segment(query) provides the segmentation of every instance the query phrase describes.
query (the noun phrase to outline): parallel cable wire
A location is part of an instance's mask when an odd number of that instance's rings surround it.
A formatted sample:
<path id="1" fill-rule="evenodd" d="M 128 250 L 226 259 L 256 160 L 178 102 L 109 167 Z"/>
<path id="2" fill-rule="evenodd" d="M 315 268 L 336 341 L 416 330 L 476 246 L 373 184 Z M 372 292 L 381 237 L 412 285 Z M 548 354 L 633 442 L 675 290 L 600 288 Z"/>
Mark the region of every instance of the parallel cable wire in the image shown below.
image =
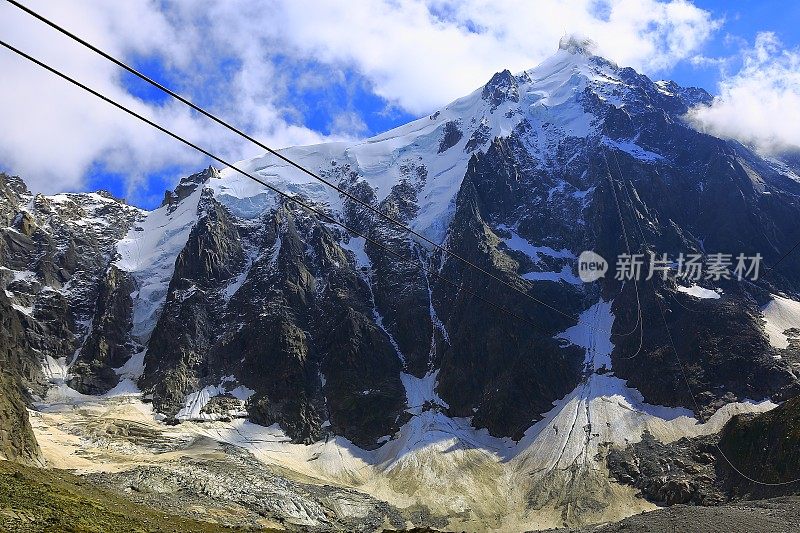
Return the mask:
<path id="1" fill-rule="evenodd" d="M 403 223 L 332 183 L 314 173 L 232 125 L 161 84 L 59 25 L 15 0 L 5 0 L 9 3 L 122 68 L 215 122 L 251 142 L 292 166 L 309 175 L 313 178 L 333 188 L 351 200 L 374 212 L 383 218 L 434 247 L 476 269 L 512 290 L 568 318 L 579 321 L 579 317 L 573 314 L 561 310 L 532 296 L 489 272 L 461 256 L 432 241 Z M 770 272 L 800 247 L 799 241 L 771 266 L 767 268 L 765 272 Z M 621 337 L 629 334 L 614 334 Z"/>
<path id="2" fill-rule="evenodd" d="M 633 355 L 619 358 L 625 360 L 629 360 L 638 356 L 642 349 L 643 345 L 643 334 L 644 326 L 642 314 L 642 309 L 638 285 L 635 278 L 633 280 L 637 304 L 637 321 L 632 330 L 625 334 L 620 334 L 620 336 L 626 336 L 631 334 L 638 329 L 640 338 L 639 343 L 639 347 Z M 632 253 L 624 220 L 621 212 L 620 205 L 616 191 L 616 188 L 612 173 L 604 153 L 601 152 L 608 172 L 609 182 L 616 207 L 628 255 L 631 256 Z"/>
<path id="3" fill-rule="evenodd" d="M 293 167 L 337 191 L 341 195 L 373 212 L 385 220 L 442 252 L 489 277 L 513 291 L 555 312 L 573 320 L 579 321 L 579 317 L 571 313 L 566 312 L 533 296 L 495 275 L 459 254 L 435 242 L 407 225 L 319 175 L 244 132 L 165 86 L 52 21 L 15 0 L 6 0 L 11 4 L 113 63 L 232 132 L 242 137 Z"/>
<path id="4" fill-rule="evenodd" d="M 670 292 L 670 295 L 675 303 L 687 311 L 694 313 L 704 313 L 708 311 L 704 310 L 693 309 L 681 302 L 676 293 Z M 630 193 L 630 189 L 636 190 L 631 180 L 624 180 L 623 184 L 629 203 L 633 206 L 633 200 Z M 800 241 L 780 259 L 774 264 L 766 269 L 761 277 L 766 277 L 771 270 L 779 263 L 794 251 L 800 243 Z M 707 162 L 700 181 L 702 183 L 708 175 L 710 162 Z M 640 225 L 638 223 L 639 231 L 642 241 L 646 241 Z M 615 160 L 617 167 L 621 175 L 621 167 L 615 154 Z M 702 255 L 705 259 L 706 255 L 703 250 Z"/>
<path id="5" fill-rule="evenodd" d="M 765 276 L 769 272 L 773 271 L 778 265 L 792 254 L 796 249 L 800 248 L 800 240 L 790 249 L 772 265 L 765 270 Z"/>
<path id="6" fill-rule="evenodd" d="M 575 316 L 564 312 L 520 290 L 469 261 L 437 244 L 379 210 L 321 178 L 303 167 L 219 119 L 142 74 L 98 49 L 13 0 L 6 0 L 77 41 L 181 101 L 195 110 L 248 139 L 289 164 L 330 186 L 389 221 L 399 225 L 409 232 L 447 254 L 482 272 L 502 284 L 538 303 L 571 319 L 580 320 Z M 88 92 L 197 151 L 255 181 L 284 198 L 362 238 L 390 254 L 404 261 L 409 259 L 396 252 L 303 201 L 282 191 L 150 120 L 143 116 L 7 43 L 0 39 L 0 45 L 80 88 Z M 426 267 L 421 267 L 425 272 L 434 276 L 459 290 L 476 297 L 493 307 L 517 319 L 536 327 L 534 323 L 527 319 L 444 277 L 439 273 Z M 654 285 L 651 279 L 651 284 L 670 343 L 687 387 L 698 414 L 700 410 L 673 339 Z M 742 472 L 731 462 L 717 444 L 716 448 L 731 468 L 744 478 L 753 483 L 766 486 L 783 486 L 800 482 L 800 478 L 780 483 L 769 483 L 753 479 Z M 800 246 L 800 241 L 775 263 L 770 269 L 774 268 Z"/>
<path id="7" fill-rule="evenodd" d="M 412 260 L 395 251 L 357 230 L 316 208 L 299 198 L 282 191 L 248 172 L 241 169 L 175 133 L 95 90 L 7 43 L 0 39 L 0 45 L 31 62 L 121 110 L 223 165 L 232 169 L 262 185 L 288 201 L 290 201 L 357 236 L 362 238 L 400 260 L 412 262 Z M 466 288 L 442 275 L 434 269 L 420 266 L 421 269 L 453 287 L 457 290 L 476 297 L 494 308 L 534 327 L 538 327 L 533 321 L 514 312 L 488 299 L 477 292 Z"/>
<path id="8" fill-rule="evenodd" d="M 703 416 L 687 375 L 684 364 L 680 357 L 670 329 L 666 317 L 665 313 L 653 280 L 651 278 L 650 283 L 665 329 L 670 344 L 681 373 L 683 379 L 691 398 L 697 414 L 701 419 L 704 424 L 709 420 Z M 715 447 L 720 455 L 731 468 L 733 470 L 743 478 L 757 485 L 774 487 L 785 486 L 800 482 L 800 478 L 781 482 L 766 482 L 754 479 L 743 472 L 730 460 L 720 447 L 719 443 L 715 443 Z M 641 245 L 645 248 L 649 248 L 649 244 L 646 239 L 643 231 L 637 217 L 634 217 L 642 240 Z M 621 167 L 615 153 L 611 152 L 615 159 L 615 163 L 622 177 Z M 625 188 L 630 203 L 632 200 L 627 188 Z"/>

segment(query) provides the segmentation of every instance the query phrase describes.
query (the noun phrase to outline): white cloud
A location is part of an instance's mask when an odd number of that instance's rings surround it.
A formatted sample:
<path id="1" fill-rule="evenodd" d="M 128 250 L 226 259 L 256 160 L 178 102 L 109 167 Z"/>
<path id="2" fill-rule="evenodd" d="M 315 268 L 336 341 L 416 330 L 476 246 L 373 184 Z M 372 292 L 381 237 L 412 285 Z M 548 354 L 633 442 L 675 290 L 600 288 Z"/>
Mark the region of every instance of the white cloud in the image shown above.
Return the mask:
<path id="1" fill-rule="evenodd" d="M 331 125 L 331 131 L 338 135 L 352 137 L 356 137 L 367 131 L 368 127 L 356 111 L 346 111 L 344 112 L 338 113 L 333 117 Z"/>
<path id="2" fill-rule="evenodd" d="M 507 68 L 516 71 L 531 68 L 553 53 L 560 38 L 569 32 L 590 38 L 598 44 L 600 54 L 619 63 L 649 72 L 658 72 L 691 55 L 719 25 L 709 13 L 683 0 L 664 2 L 651 0 L 540 0 L 536 2 L 513 0 L 498 2 L 487 0 L 414 0 L 395 2 L 372 0 L 351 0 L 346 10 L 336 3 L 296 0 L 283 4 L 279 29 L 282 38 L 304 52 L 326 60 L 351 62 L 372 80 L 378 93 L 417 114 L 425 113 L 482 85 L 494 72 Z"/>
<path id="3" fill-rule="evenodd" d="M 791 147 L 800 147 L 800 50 L 786 50 L 773 33 L 765 32 L 757 35 L 754 46 L 743 50 L 740 70 L 733 74 L 725 74 L 719 86 L 719 95 L 710 107 L 701 107 L 693 110 L 690 116 L 701 129 L 718 136 L 737 139 L 769 153 Z"/>
<path id="4" fill-rule="evenodd" d="M 0 165 L 22 176 L 34 191 L 50 192 L 85 188 L 85 175 L 96 163 L 127 178 L 129 194 L 135 202 L 140 199 L 137 187 L 147 175 L 167 167 L 198 168 L 205 160 L 200 154 L 75 87 L 2 48 L 0 52 L 0 71 L 4 72 L 4 82 L 0 86 Z M 86 0 L 79 3 L 28 2 L 33 8 L 114 55 L 124 58 L 156 55 L 202 88 L 218 76 L 216 61 L 226 45 L 220 36 L 211 36 L 200 26 L 183 26 L 181 14 L 159 12 L 156 2 L 141 1 L 109 2 Z M 162 105 L 149 104 L 129 94 L 116 67 L 7 4 L 0 5 L 0 31 L 5 41 L 26 51 L 118 101 L 220 155 L 233 161 L 257 154 L 260 150 L 169 99 Z M 270 96 L 276 86 L 270 78 L 270 65 L 246 56 L 243 39 L 238 51 L 243 66 L 231 80 L 217 81 L 221 92 L 212 107 L 265 141 L 280 146 L 321 141 L 324 137 L 306 128 L 289 124 L 281 118 L 281 110 Z"/>
<path id="5" fill-rule="evenodd" d="M 719 24 L 709 13 L 684 0 L 556 0 L 491 2 L 487 0 L 353 0 L 343 3 L 302 0 L 277 0 L 267 4 L 254 0 L 209 1 L 152 0 L 49 2 L 31 0 L 25 3 L 113 54 L 127 59 L 154 56 L 163 61 L 186 95 L 199 100 L 258 138 L 277 146 L 319 142 L 327 137 L 295 121 L 300 105 L 289 92 L 288 76 L 296 86 L 311 87 L 326 82 L 317 71 L 289 69 L 279 60 L 322 64 L 332 72 L 352 68 L 366 79 L 374 92 L 405 111 L 422 115 L 483 85 L 495 71 L 528 69 L 553 53 L 561 35 L 573 32 L 593 39 L 605 57 L 652 74 L 694 55 Z M 0 165 L 24 176 L 33 189 L 48 191 L 83 188 L 86 172 L 95 163 L 126 176 L 135 200 L 135 186 L 149 174 L 169 166 L 191 169 L 203 164 L 200 156 L 2 50 L 0 68 L 5 77 L 0 89 Z M 116 68 L 7 4 L 0 5 L 0 31 L 7 40 L 226 157 L 236 159 L 256 154 L 259 150 L 172 102 L 161 105 L 141 101 L 128 92 Z M 365 133 L 364 123 L 350 105 L 332 112 L 329 127 L 337 138 Z"/>

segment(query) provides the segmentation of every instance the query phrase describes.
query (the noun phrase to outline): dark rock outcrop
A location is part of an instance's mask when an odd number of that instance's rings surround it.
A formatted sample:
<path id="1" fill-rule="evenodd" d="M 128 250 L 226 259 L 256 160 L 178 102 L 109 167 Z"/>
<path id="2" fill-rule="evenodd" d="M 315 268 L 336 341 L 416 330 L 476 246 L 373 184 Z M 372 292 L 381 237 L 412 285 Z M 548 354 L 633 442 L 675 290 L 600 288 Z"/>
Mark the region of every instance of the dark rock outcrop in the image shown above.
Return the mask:
<path id="1" fill-rule="evenodd" d="M 463 133 L 459 127 L 457 122 L 453 121 L 448 121 L 444 126 L 443 135 L 438 148 L 438 153 L 442 153 L 454 146 L 460 141 L 463 136 Z"/>
<path id="2" fill-rule="evenodd" d="M 484 87 L 482 93 L 483 99 L 489 102 L 491 110 L 494 110 L 505 101 L 515 102 L 519 102 L 519 89 L 517 79 L 507 70 L 495 74 L 491 79 Z"/>
<path id="3" fill-rule="evenodd" d="M 800 490 L 800 397 L 796 397 L 765 413 L 734 416 L 718 434 L 683 439 L 664 445 L 647 432 L 640 442 L 621 449 L 611 448 L 606 459 L 611 474 L 619 481 L 636 487 L 647 500 L 668 505 L 683 503 L 698 505 L 717 505 L 723 502 L 747 499 L 756 499 L 797 494 Z"/>
<path id="4" fill-rule="evenodd" d="M 663 444 L 646 432 L 641 442 L 632 445 L 624 449 L 611 449 L 606 459 L 611 475 L 621 482 L 636 487 L 647 500 L 666 505 L 682 504 L 705 505 L 718 505 L 730 499 L 718 482 L 718 468 L 717 435 L 692 439 L 684 438 L 669 444 Z"/>
<path id="5" fill-rule="evenodd" d="M 122 367 L 134 352 L 135 346 L 130 338 L 133 308 L 131 295 L 135 289 L 135 282 L 129 273 L 121 270 L 112 264 L 105 273 L 100 286 L 95 313 L 92 321 L 93 327 L 85 340 L 78 356 L 71 369 L 73 376 L 68 385 L 85 394 L 99 394 L 107 392 L 119 383 L 119 378 L 113 369 Z"/>
<path id="6" fill-rule="evenodd" d="M 739 415 L 732 418 L 725 426 L 720 434 L 719 448 L 728 460 L 722 459 L 721 466 L 726 472 L 723 482 L 727 489 L 736 497 L 761 498 L 800 493 L 800 396 L 788 400 L 773 410 L 762 414 L 754 415 Z M 751 479 L 766 483 L 770 485 L 752 482 Z M 744 475 L 732 471 L 732 466 Z"/>
<path id="7" fill-rule="evenodd" d="M 33 385 L 40 389 L 43 379 L 40 368 L 33 352 L 26 342 L 22 324 L 19 318 L 19 312 L 14 309 L 4 293 L 0 290 L 0 458 L 26 463 L 40 463 L 39 449 L 29 421 L 26 405 L 28 398 L 28 386 Z"/>
<path id="8" fill-rule="evenodd" d="M 171 191 L 166 191 L 161 206 L 168 206 L 171 211 L 183 200 L 190 196 L 202 184 L 213 178 L 219 178 L 219 173 L 214 167 L 209 167 L 203 171 L 181 179 L 176 188 Z"/>

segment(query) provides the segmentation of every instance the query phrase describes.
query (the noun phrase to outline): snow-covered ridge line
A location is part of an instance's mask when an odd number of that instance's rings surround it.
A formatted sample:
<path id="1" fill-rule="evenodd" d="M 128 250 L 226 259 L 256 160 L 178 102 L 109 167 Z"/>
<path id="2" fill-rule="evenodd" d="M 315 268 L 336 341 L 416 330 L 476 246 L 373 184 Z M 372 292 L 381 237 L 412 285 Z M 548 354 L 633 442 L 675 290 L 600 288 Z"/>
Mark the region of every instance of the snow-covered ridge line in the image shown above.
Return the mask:
<path id="1" fill-rule="evenodd" d="M 131 295 L 134 303 L 132 336 L 145 343 L 155 326 L 160 312 L 164 305 L 170 281 L 172 277 L 176 258 L 185 245 L 192 229 L 197 222 L 199 201 L 204 188 L 199 186 L 193 193 L 175 206 L 165 205 L 148 213 L 142 221 L 134 225 L 123 239 L 118 242 L 117 249 L 119 256 L 115 263 L 118 268 L 132 274 L 137 284 L 137 290 Z"/>
<path id="2" fill-rule="evenodd" d="M 493 139 L 510 135 L 521 122 L 527 121 L 536 133 L 532 138 L 536 152 L 547 153 L 554 139 L 565 137 L 587 137 L 596 133 L 595 116 L 585 110 L 581 98 L 582 91 L 591 85 L 596 90 L 608 83 L 621 84 L 614 73 L 615 66 L 580 51 L 561 49 L 556 55 L 534 68 L 514 76 L 500 73 L 483 87 L 428 116 L 365 140 L 352 143 L 330 143 L 281 149 L 282 155 L 318 174 L 334 173 L 337 168 L 349 167 L 375 191 L 377 202 L 383 201 L 397 184 L 410 179 L 419 185 L 419 215 L 410 222 L 413 227 L 437 242 L 441 242 L 454 207 L 454 199 L 465 173 L 470 153 L 485 149 Z M 236 166 L 291 194 L 299 194 L 336 212 L 342 208 L 340 196 L 303 172 L 270 155 L 239 162 Z M 274 205 L 265 198 L 264 188 L 232 169 L 223 169 L 221 173 L 222 180 L 213 180 L 214 195 L 233 211 L 251 216 Z M 407 175 L 408 167 L 424 163 L 424 178 Z"/>

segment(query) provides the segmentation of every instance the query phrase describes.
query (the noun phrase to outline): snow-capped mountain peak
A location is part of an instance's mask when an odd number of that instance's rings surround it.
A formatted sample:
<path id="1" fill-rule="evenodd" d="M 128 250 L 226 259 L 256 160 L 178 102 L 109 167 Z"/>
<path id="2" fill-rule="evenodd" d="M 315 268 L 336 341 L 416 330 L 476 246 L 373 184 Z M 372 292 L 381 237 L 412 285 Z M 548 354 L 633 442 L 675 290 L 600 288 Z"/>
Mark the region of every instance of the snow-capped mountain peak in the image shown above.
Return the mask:
<path id="1" fill-rule="evenodd" d="M 399 228 L 270 154 L 235 165 L 369 237 L 365 240 L 271 192 L 234 169 L 208 169 L 182 180 L 157 210 L 143 212 L 101 195 L 34 197 L 16 180 L 0 175 L 0 307 L 14 347 L 16 378 L 43 402 L 137 390 L 162 420 L 188 425 L 188 431 L 246 447 L 261 458 L 328 483 L 379 484 L 380 494 L 401 495 L 404 507 L 436 501 L 440 509 L 476 509 L 482 517 L 511 512 L 488 507 L 484 493 L 499 494 L 521 513 L 530 511 L 530 494 L 541 494 L 538 504 L 578 523 L 618 494 L 605 472 L 600 451 L 640 440 L 645 430 L 663 441 L 715 432 L 736 412 L 769 409 L 799 387 L 794 364 L 799 360 L 797 331 L 800 260 L 790 256 L 769 280 L 701 279 L 688 288 L 673 279 L 623 283 L 611 276 L 583 284 L 576 270 L 578 254 L 589 249 L 610 260 L 629 253 L 760 253 L 768 265 L 793 246 L 800 212 L 800 185 L 789 167 L 764 160 L 741 145 L 699 133 L 682 119 L 688 108 L 710 98 L 704 91 L 657 81 L 593 55 L 589 43 L 567 39 L 553 56 L 527 72 L 498 72 L 482 87 L 423 118 L 363 141 L 286 148 L 280 153 L 528 294 L 528 299 L 448 255 L 421 245 Z M 691 363 L 691 393 L 675 363 L 660 312 L 662 305 L 678 351 Z"/>

